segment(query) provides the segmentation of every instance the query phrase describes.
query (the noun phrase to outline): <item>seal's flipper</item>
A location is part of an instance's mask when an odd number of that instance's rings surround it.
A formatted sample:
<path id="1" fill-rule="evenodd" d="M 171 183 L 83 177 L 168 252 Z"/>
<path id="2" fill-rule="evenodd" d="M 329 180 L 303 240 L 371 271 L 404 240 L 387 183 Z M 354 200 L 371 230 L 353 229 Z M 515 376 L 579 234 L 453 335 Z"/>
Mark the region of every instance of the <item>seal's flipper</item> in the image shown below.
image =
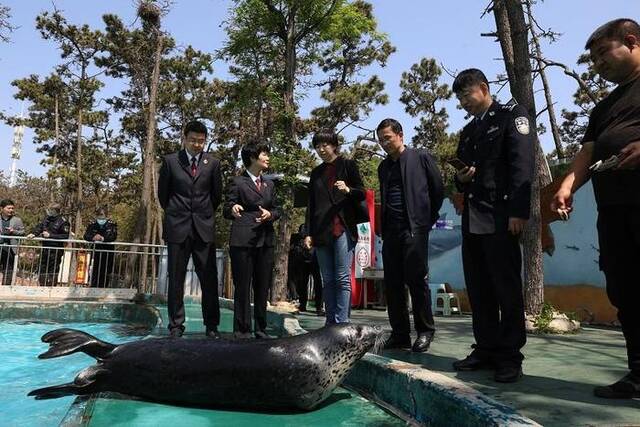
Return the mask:
<path id="1" fill-rule="evenodd" d="M 34 390 L 28 393 L 28 396 L 33 396 L 38 400 L 52 399 L 72 395 L 82 395 L 94 393 L 100 391 L 96 385 L 97 376 L 108 371 L 94 366 L 90 367 L 85 369 L 79 373 L 73 382 Z"/>
<path id="2" fill-rule="evenodd" d="M 50 344 L 49 350 L 39 355 L 38 358 L 45 359 L 63 356 L 80 351 L 97 359 L 103 359 L 117 346 L 112 344 L 102 341 L 90 335 L 78 330 L 63 328 L 51 331 L 42 336 L 42 341 Z"/>

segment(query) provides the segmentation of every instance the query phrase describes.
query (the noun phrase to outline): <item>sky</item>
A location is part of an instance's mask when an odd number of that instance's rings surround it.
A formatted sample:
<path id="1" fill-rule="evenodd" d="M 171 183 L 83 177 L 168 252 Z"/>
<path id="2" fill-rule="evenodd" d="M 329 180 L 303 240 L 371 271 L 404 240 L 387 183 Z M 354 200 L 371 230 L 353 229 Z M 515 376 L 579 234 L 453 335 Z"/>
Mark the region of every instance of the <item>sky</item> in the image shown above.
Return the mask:
<path id="1" fill-rule="evenodd" d="M 453 72 L 472 67 L 482 69 L 490 79 L 504 71 L 499 44 L 492 38 L 479 36 L 495 30 L 492 14 L 480 19 L 489 0 L 369 0 L 373 5 L 380 31 L 385 32 L 397 50 L 390 58 L 386 67 L 373 66 L 363 71 L 363 79 L 375 73 L 385 82 L 390 102 L 386 105 L 376 107 L 368 119 L 359 124 L 373 130 L 379 121 L 387 117 L 397 118 L 403 125 L 406 140 L 410 140 L 418 120 L 409 116 L 399 101 L 401 74 L 424 57 L 432 57 Z M 54 4 L 72 24 L 86 24 L 95 29 L 103 29 L 102 15 L 109 12 L 119 15 L 127 25 L 135 25 L 135 0 L 0 0 L 0 4 L 11 7 L 11 23 L 18 28 L 12 34 L 10 43 L 0 43 L 0 110 L 7 114 L 18 114 L 29 105 L 13 98 L 16 90 L 10 82 L 34 74 L 46 77 L 61 60 L 53 42 L 44 40 L 35 27 L 35 17 L 43 11 L 52 11 Z M 534 9 L 535 16 L 542 27 L 551 29 L 562 34 L 556 43 L 542 45 L 546 57 L 580 70 L 574 63 L 583 50 L 584 42 L 592 31 L 606 21 L 621 17 L 638 18 L 639 0 L 539 0 Z M 206 52 L 212 52 L 222 47 L 225 39 L 223 24 L 232 5 L 232 0 L 174 0 L 172 8 L 162 23 L 180 47 L 189 45 Z M 572 109 L 572 95 L 576 89 L 576 82 L 556 68 L 547 69 L 557 113 L 563 108 Z M 46 174 L 45 168 L 39 164 L 43 156 L 35 151 L 32 131 L 27 129 L 24 136 L 22 154 L 17 167 L 37 177 Z M 11 163 L 10 152 L 14 129 L 0 122 L 0 169 L 8 175 Z M 450 132 L 457 131 L 466 124 L 465 116 L 453 100 L 445 104 L 450 116 Z M 301 116 L 306 117 L 313 108 L 321 104 L 315 91 L 301 100 Z M 214 62 L 214 77 L 228 78 L 226 62 Z M 552 136 L 548 132 L 539 137 L 546 152 L 553 150 Z M 101 96 L 107 97 L 118 92 L 118 86 L 109 80 Z M 361 131 L 351 129 L 344 132 L 347 140 L 354 139 Z M 504 103 L 511 98 L 506 87 L 497 96 Z M 543 93 L 537 93 L 537 110 L 544 107 Z M 453 78 L 445 74 L 441 82 L 451 85 Z"/>

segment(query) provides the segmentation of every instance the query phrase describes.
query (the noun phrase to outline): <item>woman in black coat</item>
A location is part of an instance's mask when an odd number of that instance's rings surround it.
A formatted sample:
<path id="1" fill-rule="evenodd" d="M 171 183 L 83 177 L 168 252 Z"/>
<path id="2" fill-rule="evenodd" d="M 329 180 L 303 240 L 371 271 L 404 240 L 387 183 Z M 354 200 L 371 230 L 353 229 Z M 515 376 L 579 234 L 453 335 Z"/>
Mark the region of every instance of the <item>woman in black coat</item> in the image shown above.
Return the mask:
<path id="1" fill-rule="evenodd" d="M 322 277 L 326 316 L 326 324 L 349 322 L 351 295 L 351 268 L 357 235 L 356 225 L 363 216 L 359 203 L 365 199 L 365 193 L 357 165 L 353 160 L 343 158 L 338 151 L 338 136 L 332 131 L 322 131 L 314 135 L 312 142 L 317 153 L 323 162 L 311 172 L 309 187 L 309 197 L 306 215 L 306 228 L 308 232 L 305 242 L 308 247 L 315 246 Z"/>

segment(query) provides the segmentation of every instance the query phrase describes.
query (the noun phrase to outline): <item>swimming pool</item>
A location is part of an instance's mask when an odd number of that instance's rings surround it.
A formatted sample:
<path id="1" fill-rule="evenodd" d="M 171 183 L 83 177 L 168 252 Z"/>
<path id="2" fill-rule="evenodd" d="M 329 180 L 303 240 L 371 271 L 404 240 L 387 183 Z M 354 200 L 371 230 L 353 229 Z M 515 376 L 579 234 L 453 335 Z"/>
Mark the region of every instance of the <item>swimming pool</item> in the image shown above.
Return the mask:
<path id="1" fill-rule="evenodd" d="M 58 426 L 76 397 L 70 396 L 58 399 L 37 401 L 31 397 L 27 397 L 27 393 L 35 388 L 64 383 L 71 381 L 79 371 L 96 361 L 85 354 L 75 354 L 57 359 L 39 360 L 36 355 L 45 352 L 49 345 L 41 342 L 41 336 L 51 330 L 62 327 L 79 329 L 114 343 L 121 343 L 142 337 L 148 332 L 141 329 L 129 327 L 125 324 L 103 323 L 59 323 L 38 321 L 2 320 L 0 326 L 0 411 L 3 415 L 0 424 L 7 427 L 29 426 L 33 427 Z"/>

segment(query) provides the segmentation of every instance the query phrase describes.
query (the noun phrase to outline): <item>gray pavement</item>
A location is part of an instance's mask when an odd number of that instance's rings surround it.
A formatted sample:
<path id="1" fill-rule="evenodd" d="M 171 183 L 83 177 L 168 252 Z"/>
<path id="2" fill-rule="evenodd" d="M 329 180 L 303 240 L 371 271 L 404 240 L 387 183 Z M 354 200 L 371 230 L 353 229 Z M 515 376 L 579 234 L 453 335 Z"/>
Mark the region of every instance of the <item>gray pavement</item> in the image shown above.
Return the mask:
<path id="1" fill-rule="evenodd" d="M 525 359 L 523 366 L 525 376 L 519 382 L 512 384 L 500 384 L 493 381 L 492 371 L 456 372 L 450 367 L 453 361 L 464 357 L 470 352 L 473 341 L 470 315 L 449 317 L 436 317 L 437 333 L 429 351 L 425 354 L 416 354 L 403 350 L 384 351 L 385 356 L 415 364 L 457 379 L 495 399 L 511 406 L 526 416 L 546 426 L 601 426 L 640 425 L 640 399 L 626 400 L 607 400 L 594 397 L 592 393 L 593 386 L 612 383 L 626 373 L 626 354 L 623 336 L 620 330 L 590 326 L 584 327 L 578 334 L 564 335 L 529 335 L 524 349 Z M 353 310 L 352 322 L 381 325 L 389 332 L 386 312 L 375 310 Z M 306 329 L 315 329 L 324 325 L 324 319 L 311 312 L 297 315 L 302 327 Z"/>

